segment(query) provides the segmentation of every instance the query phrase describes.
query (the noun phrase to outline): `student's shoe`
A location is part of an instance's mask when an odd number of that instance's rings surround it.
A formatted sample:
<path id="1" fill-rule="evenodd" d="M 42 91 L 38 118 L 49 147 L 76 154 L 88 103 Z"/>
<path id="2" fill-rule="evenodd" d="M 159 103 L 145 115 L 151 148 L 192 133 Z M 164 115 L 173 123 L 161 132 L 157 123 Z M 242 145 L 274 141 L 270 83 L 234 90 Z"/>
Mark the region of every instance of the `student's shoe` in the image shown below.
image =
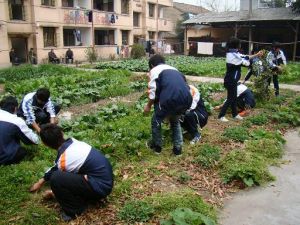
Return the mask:
<path id="1" fill-rule="evenodd" d="M 241 115 L 236 115 L 234 118 L 234 119 L 239 120 L 243 120 L 243 117 L 239 116 Z"/>
<path id="2" fill-rule="evenodd" d="M 180 147 L 173 147 L 173 152 L 175 156 L 178 156 L 182 154 L 182 148 Z"/>
<path id="3" fill-rule="evenodd" d="M 161 147 L 156 145 L 150 140 L 151 141 L 147 141 L 146 144 L 146 146 L 151 149 L 152 149 L 155 154 L 160 154 L 162 150 L 162 148 Z"/>
<path id="4" fill-rule="evenodd" d="M 193 145 L 199 142 L 201 138 L 201 134 L 200 136 L 195 136 L 190 142 L 191 145 Z"/>
<path id="5" fill-rule="evenodd" d="M 229 120 L 225 117 L 220 117 L 219 120 L 223 122 L 228 122 Z"/>
<path id="6" fill-rule="evenodd" d="M 68 215 L 63 211 L 61 214 L 61 217 L 64 222 L 68 222 L 76 218 L 74 217 L 72 217 Z"/>

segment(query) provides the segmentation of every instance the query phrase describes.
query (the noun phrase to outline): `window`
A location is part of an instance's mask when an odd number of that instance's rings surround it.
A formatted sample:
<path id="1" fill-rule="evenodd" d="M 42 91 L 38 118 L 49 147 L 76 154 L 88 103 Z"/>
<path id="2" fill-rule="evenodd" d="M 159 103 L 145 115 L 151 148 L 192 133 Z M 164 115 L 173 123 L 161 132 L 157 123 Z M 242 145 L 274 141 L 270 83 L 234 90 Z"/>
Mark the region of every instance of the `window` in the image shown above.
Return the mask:
<path id="1" fill-rule="evenodd" d="M 94 9 L 101 10 L 99 11 L 104 11 L 113 12 L 114 10 L 114 3 L 113 5 L 114 0 L 93 0 L 93 3 Z"/>
<path id="2" fill-rule="evenodd" d="M 25 20 L 24 9 L 24 7 L 23 0 L 9 0 L 9 7 L 10 19 L 13 20 Z"/>
<path id="3" fill-rule="evenodd" d="M 115 43 L 114 32 L 115 34 L 114 30 L 95 30 L 95 45 L 114 45 Z"/>
<path id="4" fill-rule="evenodd" d="M 140 20 L 139 22 L 140 18 L 140 13 L 134 12 L 133 13 L 133 26 L 135 27 L 139 27 L 140 25 Z"/>
<path id="5" fill-rule="evenodd" d="M 44 27 L 43 30 L 44 46 L 45 47 L 49 47 L 56 46 L 56 28 L 52 27 Z"/>
<path id="6" fill-rule="evenodd" d="M 149 17 L 154 17 L 155 13 L 155 4 L 150 3 L 148 4 L 149 8 Z"/>
<path id="7" fill-rule="evenodd" d="M 74 1 L 72 0 L 62 0 L 62 6 L 65 7 L 74 7 Z"/>
<path id="8" fill-rule="evenodd" d="M 55 0 L 41 0 L 41 5 L 48 6 L 55 6 Z"/>
<path id="9" fill-rule="evenodd" d="M 281 0 L 258 0 L 258 8 L 275 8 L 286 7 L 286 5 L 285 1 Z"/>
<path id="10" fill-rule="evenodd" d="M 121 0 L 121 13 L 124 14 L 129 14 L 129 0 Z"/>
<path id="11" fill-rule="evenodd" d="M 72 29 L 64 29 L 63 32 L 64 46 L 75 46 L 75 41 L 74 30 Z"/>
<path id="12" fill-rule="evenodd" d="M 122 44 L 126 45 L 129 43 L 129 39 L 128 41 L 129 37 L 129 31 L 127 30 L 122 30 Z"/>

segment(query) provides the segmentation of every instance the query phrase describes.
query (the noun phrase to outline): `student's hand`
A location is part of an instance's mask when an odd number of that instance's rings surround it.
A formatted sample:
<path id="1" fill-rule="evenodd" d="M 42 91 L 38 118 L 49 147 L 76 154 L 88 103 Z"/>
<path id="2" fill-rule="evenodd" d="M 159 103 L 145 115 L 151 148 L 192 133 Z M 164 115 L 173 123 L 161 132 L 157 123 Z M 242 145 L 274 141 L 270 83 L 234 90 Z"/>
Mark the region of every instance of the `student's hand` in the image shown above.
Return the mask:
<path id="1" fill-rule="evenodd" d="M 258 57 L 262 57 L 264 52 L 261 50 L 257 53 L 257 54 Z"/>
<path id="2" fill-rule="evenodd" d="M 45 200 L 49 200 L 55 198 L 55 196 L 53 192 L 51 191 L 53 190 L 48 189 L 50 190 L 46 190 L 43 194 L 43 199 Z"/>
<path id="3" fill-rule="evenodd" d="M 53 124 L 58 124 L 58 120 L 57 117 L 51 117 L 50 119 L 50 123 Z"/>
<path id="4" fill-rule="evenodd" d="M 144 107 L 144 114 L 148 114 L 151 110 L 151 105 L 150 107 L 147 103 Z"/>
<path id="5" fill-rule="evenodd" d="M 39 190 L 43 185 L 45 181 L 43 178 L 41 179 L 37 182 L 31 186 L 30 191 L 31 192 L 35 192 Z"/>

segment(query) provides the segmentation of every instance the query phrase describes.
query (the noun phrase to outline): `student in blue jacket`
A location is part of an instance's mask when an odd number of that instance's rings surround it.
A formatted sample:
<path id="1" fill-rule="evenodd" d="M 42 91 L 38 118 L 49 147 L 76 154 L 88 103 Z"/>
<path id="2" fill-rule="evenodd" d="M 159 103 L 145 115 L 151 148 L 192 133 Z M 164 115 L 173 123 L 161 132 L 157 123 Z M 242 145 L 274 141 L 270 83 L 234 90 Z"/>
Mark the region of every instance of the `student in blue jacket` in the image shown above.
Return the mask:
<path id="1" fill-rule="evenodd" d="M 86 209 L 87 205 L 90 200 L 96 200 L 104 198 L 111 193 L 113 186 L 113 174 L 111 164 L 105 156 L 96 149 L 84 142 L 79 141 L 73 138 L 64 139 L 62 129 L 58 126 L 54 124 L 47 124 L 42 126 L 40 134 L 42 140 L 45 145 L 53 149 L 57 149 L 57 156 L 55 161 L 55 165 L 46 172 L 43 178 L 33 185 L 30 190 L 32 192 L 39 190 L 46 181 L 49 181 L 53 193 L 47 191 L 48 196 L 54 195 L 57 200 L 63 209 L 62 219 L 68 221 L 79 215 Z"/>
<path id="2" fill-rule="evenodd" d="M 151 123 L 152 129 L 152 140 L 148 144 L 150 148 L 154 150 L 154 152 L 159 154 L 162 149 L 161 122 L 165 119 L 169 119 L 172 132 L 173 152 L 176 156 L 182 154 L 182 145 L 183 141 L 179 119 L 180 115 L 184 114 L 188 110 L 192 103 L 192 97 L 188 86 L 183 75 L 175 68 L 165 64 L 165 59 L 159 55 L 154 55 L 149 60 L 149 65 L 150 71 L 148 87 L 148 102 L 144 108 L 144 113 L 149 113 L 151 109 L 152 105 L 154 105 L 154 112 Z"/>
<path id="3" fill-rule="evenodd" d="M 224 86 L 227 90 L 227 100 L 223 106 L 218 116 L 219 120 L 223 122 L 228 122 L 228 120 L 225 116 L 227 109 L 231 106 L 231 112 L 234 119 L 240 120 L 244 119 L 237 113 L 237 84 L 241 76 L 241 67 L 250 65 L 249 59 L 258 56 L 262 56 L 262 52 L 260 51 L 256 54 L 250 56 L 246 56 L 239 53 L 240 44 L 240 40 L 236 38 L 231 38 L 228 43 L 227 48 L 228 46 L 228 51 L 226 54 L 226 73 L 224 79 Z"/>
<path id="4" fill-rule="evenodd" d="M 33 132 L 26 124 L 22 118 L 17 117 L 16 113 L 18 105 L 17 99 L 11 96 L 9 96 L 5 98 L 0 102 L 0 161 L 0 165 L 6 165 L 18 163 L 24 158 L 26 154 L 26 150 L 21 146 L 21 141 L 25 144 L 39 144 L 39 139 L 38 135 Z"/>

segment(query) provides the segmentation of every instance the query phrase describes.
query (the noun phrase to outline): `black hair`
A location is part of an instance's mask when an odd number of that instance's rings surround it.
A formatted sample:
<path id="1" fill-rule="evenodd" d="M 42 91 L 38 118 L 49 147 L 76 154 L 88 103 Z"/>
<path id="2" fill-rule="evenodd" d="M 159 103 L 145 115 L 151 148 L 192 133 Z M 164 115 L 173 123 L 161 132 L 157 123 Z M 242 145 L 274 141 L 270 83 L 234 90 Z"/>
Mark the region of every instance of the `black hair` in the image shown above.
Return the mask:
<path id="1" fill-rule="evenodd" d="M 280 43 L 276 41 L 273 41 L 272 44 L 272 48 L 280 48 Z"/>
<path id="2" fill-rule="evenodd" d="M 12 96 L 8 96 L 1 100 L 0 104 L 0 108 L 8 112 L 13 113 L 15 112 L 16 107 L 18 107 L 18 103 L 16 98 Z"/>
<path id="3" fill-rule="evenodd" d="M 63 133 L 62 128 L 54 124 L 45 124 L 41 126 L 40 136 L 42 141 L 45 145 L 51 147 L 49 148 L 57 149 L 63 144 L 65 140 L 63 136 Z"/>
<path id="4" fill-rule="evenodd" d="M 238 38 L 232 37 L 231 37 L 228 42 L 227 44 L 227 48 L 230 49 L 236 49 L 240 48 L 240 40 Z"/>
<path id="5" fill-rule="evenodd" d="M 50 95 L 50 91 L 46 88 L 41 88 L 37 90 L 36 95 L 37 99 L 45 103 L 48 102 Z"/>
<path id="6" fill-rule="evenodd" d="M 151 69 L 155 67 L 160 64 L 165 64 L 165 58 L 162 56 L 158 54 L 157 54 L 153 56 L 149 59 L 149 68 Z"/>

